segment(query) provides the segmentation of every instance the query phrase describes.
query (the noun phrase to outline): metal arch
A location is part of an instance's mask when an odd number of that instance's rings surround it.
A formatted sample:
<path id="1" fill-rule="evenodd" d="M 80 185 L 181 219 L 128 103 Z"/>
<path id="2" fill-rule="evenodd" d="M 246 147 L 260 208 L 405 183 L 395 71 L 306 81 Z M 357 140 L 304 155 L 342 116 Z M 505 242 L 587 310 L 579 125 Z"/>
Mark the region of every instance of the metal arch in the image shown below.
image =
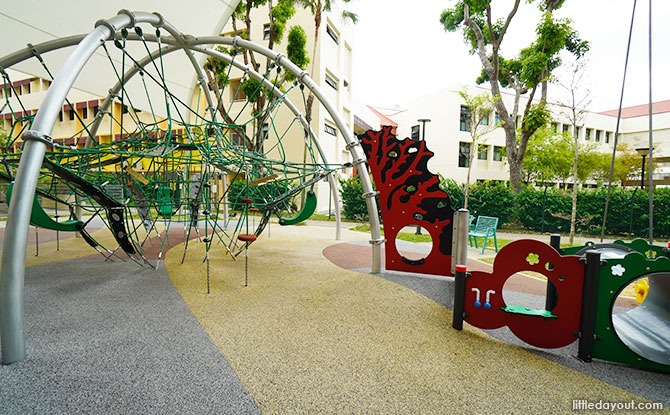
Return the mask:
<path id="1" fill-rule="evenodd" d="M 2 266 L 0 270 L 0 339 L 2 347 L 2 364 L 10 364 L 25 359 L 24 300 L 25 258 L 31 203 L 34 197 L 39 173 L 48 143 L 43 140 L 35 140 L 30 137 L 48 137 L 52 130 L 61 107 L 81 70 L 104 41 L 111 38 L 119 31 L 139 23 L 148 23 L 158 27 L 164 27 L 172 34 L 176 34 L 176 39 L 189 58 L 198 76 L 198 81 L 203 87 L 204 76 L 190 49 L 197 44 L 226 44 L 247 49 L 275 60 L 277 64 L 290 71 L 308 88 L 323 105 L 342 133 L 348 148 L 358 166 L 362 167 L 366 160 L 351 132 L 342 118 L 313 79 L 284 56 L 264 47 L 240 38 L 188 38 L 176 32 L 172 26 L 167 25 L 161 15 L 142 12 L 131 13 L 123 10 L 113 18 L 97 22 L 95 29 L 85 36 L 75 36 L 41 44 L 45 51 L 74 45 L 80 39 L 75 50 L 67 59 L 55 77 L 34 120 L 33 129 L 26 133 L 23 153 L 16 176 L 15 187 L 16 192 L 10 203 L 5 239 L 13 242 L 5 245 L 2 256 Z M 381 235 L 376 203 L 373 197 L 365 197 L 370 219 L 373 257 L 372 273 L 381 273 Z M 34 45 L 0 60 L 0 66 L 7 67 L 33 56 Z M 366 168 L 357 168 L 365 194 L 373 194 L 373 188 Z M 213 112 L 213 107 L 209 101 L 209 107 Z"/>
<path id="2" fill-rule="evenodd" d="M 192 50 L 219 58 L 250 74 L 255 79 L 259 80 L 277 96 L 281 93 L 276 87 L 247 65 L 241 64 L 228 55 L 216 50 L 199 46 L 218 44 L 237 45 L 236 40 L 232 38 L 222 41 L 223 37 L 212 36 L 204 38 L 189 38 L 182 36 L 180 42 L 170 37 L 162 38 L 164 43 L 171 46 L 151 53 L 139 62 L 140 68 L 157 58 L 154 54 L 168 54 L 183 48 L 183 42 L 187 41 Z M 76 46 L 86 35 L 75 35 L 69 37 L 48 41 L 35 45 L 31 45 L 0 59 L 0 67 L 10 67 L 25 60 L 35 57 L 35 52 L 41 54 L 68 47 Z M 107 98 L 103 102 L 100 107 L 99 117 L 93 121 L 90 131 L 93 136 L 99 127 L 102 117 L 111 104 L 113 98 L 123 86 L 120 82 L 111 88 Z M 287 97 L 284 102 L 298 118 L 305 129 L 311 129 L 304 116 Z M 339 203 L 335 203 L 336 227 L 336 240 L 341 239 L 341 216 Z M 335 179 L 332 174 L 328 176 L 333 200 L 339 200 Z M 132 66 L 124 75 L 124 79 L 131 79 L 140 69 L 136 66 Z M 314 142 L 323 161 L 327 164 L 327 159 L 319 143 L 315 140 Z M 158 36 L 144 33 L 144 39 L 154 42 L 158 42 Z M 140 36 L 132 33 L 127 37 L 132 40 L 142 40 Z M 301 71 L 298 77 L 301 82 L 307 74 L 305 71 Z M 89 136 L 86 141 L 86 147 L 92 146 L 92 140 Z M 348 150 L 359 142 L 355 141 L 345 146 Z M 378 245 L 381 239 L 376 238 L 374 243 Z M 283 55 L 277 54 L 275 61 Z M 212 106 L 208 97 L 208 106 Z M 373 265 L 373 272 L 380 272 L 375 270 Z M 209 94 L 208 89 L 203 90 Z M 103 25 L 101 20 L 98 25 Z"/>
<path id="3" fill-rule="evenodd" d="M 25 257 L 31 207 L 35 192 L 39 173 L 46 150 L 47 144 L 40 140 L 29 140 L 25 142 L 15 181 L 15 193 L 10 203 L 4 240 L 12 242 L 4 245 L 0 275 L 0 338 L 2 349 L 2 364 L 10 364 L 25 359 L 24 297 Z M 60 110 L 68 92 L 86 63 L 105 40 L 114 35 L 112 28 L 118 31 L 129 26 L 133 21 L 158 25 L 162 24 L 162 18 L 155 14 L 137 12 L 132 20 L 127 14 L 119 14 L 101 24 L 97 24 L 95 29 L 84 37 L 56 75 L 34 120 L 31 135 L 48 136 L 53 129 Z"/>

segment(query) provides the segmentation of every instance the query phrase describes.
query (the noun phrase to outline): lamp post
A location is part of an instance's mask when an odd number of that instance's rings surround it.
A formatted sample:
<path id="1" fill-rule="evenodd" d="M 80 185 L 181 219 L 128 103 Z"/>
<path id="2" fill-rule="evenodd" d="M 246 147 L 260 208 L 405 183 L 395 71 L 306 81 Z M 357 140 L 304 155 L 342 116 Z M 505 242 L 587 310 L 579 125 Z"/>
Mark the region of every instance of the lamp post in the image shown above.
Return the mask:
<path id="1" fill-rule="evenodd" d="M 644 185 L 645 167 L 645 160 L 646 158 L 649 154 L 649 148 L 644 147 L 646 148 L 636 148 L 636 151 L 641 155 L 642 159 L 641 180 L 641 186 L 640 184 L 641 189 L 644 189 Z"/>
<path id="2" fill-rule="evenodd" d="M 426 124 L 427 122 L 431 122 L 431 119 L 418 119 L 417 121 L 421 123 L 422 123 L 422 132 L 420 140 L 425 140 L 425 134 Z"/>
<path id="3" fill-rule="evenodd" d="M 431 120 L 432 119 L 421 118 L 423 119 L 418 119 L 417 121 L 422 124 L 422 132 L 420 137 L 419 140 L 425 140 L 426 123 L 430 122 Z M 416 228 L 415 235 L 421 235 L 421 226 L 417 225 L 416 224 Z"/>

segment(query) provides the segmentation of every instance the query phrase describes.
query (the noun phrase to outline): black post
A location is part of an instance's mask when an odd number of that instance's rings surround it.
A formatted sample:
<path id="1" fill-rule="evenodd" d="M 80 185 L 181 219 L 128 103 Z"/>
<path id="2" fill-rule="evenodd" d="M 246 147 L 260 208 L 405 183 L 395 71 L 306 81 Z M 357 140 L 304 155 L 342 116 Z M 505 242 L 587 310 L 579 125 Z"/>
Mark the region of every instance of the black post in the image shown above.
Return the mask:
<path id="1" fill-rule="evenodd" d="M 550 312 L 556 307 L 558 299 L 557 295 L 557 291 L 555 285 L 549 280 L 547 280 L 546 294 L 545 305 L 545 310 Z M 550 234 L 550 245 L 560 253 L 560 240 L 561 238 L 559 234 Z"/>
<path id="2" fill-rule="evenodd" d="M 466 290 L 466 285 L 467 271 L 465 265 L 456 265 L 455 270 L 454 295 L 453 315 L 452 322 L 452 327 L 457 330 L 462 330 L 464 318 L 464 306 Z"/>
<path id="3" fill-rule="evenodd" d="M 600 252 L 593 250 L 587 250 L 585 259 L 586 263 L 584 278 L 584 283 L 580 327 L 580 336 L 578 348 L 578 358 L 585 362 L 591 362 L 592 358 L 593 347 L 595 339 L 595 322 L 597 305 L 598 285 L 598 281 L 600 266 Z"/>

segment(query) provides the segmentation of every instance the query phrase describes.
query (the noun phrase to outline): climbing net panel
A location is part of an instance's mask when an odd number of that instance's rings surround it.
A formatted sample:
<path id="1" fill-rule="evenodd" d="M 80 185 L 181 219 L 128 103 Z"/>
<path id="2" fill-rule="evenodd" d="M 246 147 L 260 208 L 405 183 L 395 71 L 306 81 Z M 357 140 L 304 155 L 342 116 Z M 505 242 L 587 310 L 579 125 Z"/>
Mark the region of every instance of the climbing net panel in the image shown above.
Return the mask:
<path id="1" fill-rule="evenodd" d="M 95 65 L 86 65 L 83 71 L 95 71 L 98 82 L 110 86 L 107 96 L 95 96 L 73 89 L 62 107 L 52 135 L 53 145 L 47 150 L 38 182 L 37 195 L 66 207 L 72 220 L 81 219 L 84 224 L 82 231 L 91 245 L 110 256 L 120 249 L 137 262 L 146 262 L 144 245 L 149 238 L 158 238 L 160 246 L 159 258 L 166 246 L 168 232 L 175 222 L 184 229 L 186 248 L 193 234 L 210 249 L 219 246 L 234 258 L 250 244 L 239 234 L 259 236 L 273 215 L 283 224 L 291 224 L 313 212 L 315 206 L 314 185 L 342 165 L 326 163 L 315 132 L 304 117 L 308 110 L 308 89 L 274 62 L 257 53 L 250 61 L 263 64 L 247 64 L 254 53 L 234 46 L 225 37 L 217 48 L 179 42 L 157 29 L 149 36 L 138 26 L 131 31 L 123 30 L 100 47 Z M 22 151 L 22 135 L 29 130 L 39 107 L 32 103 L 38 91 L 24 93 L 25 76 L 8 68 L 1 70 L 3 80 L 2 131 L 6 137 L 1 148 L 2 169 L 0 178 L 9 183 L 14 179 Z M 85 232 L 85 226 L 101 221 L 114 235 L 118 247 L 102 247 Z M 43 74 L 26 82 L 47 88 L 56 69 L 50 66 L 48 53 L 33 48 L 33 59 L 39 61 Z M 174 84 L 173 79 L 186 79 L 183 85 Z M 189 63 L 190 73 L 182 73 Z"/>

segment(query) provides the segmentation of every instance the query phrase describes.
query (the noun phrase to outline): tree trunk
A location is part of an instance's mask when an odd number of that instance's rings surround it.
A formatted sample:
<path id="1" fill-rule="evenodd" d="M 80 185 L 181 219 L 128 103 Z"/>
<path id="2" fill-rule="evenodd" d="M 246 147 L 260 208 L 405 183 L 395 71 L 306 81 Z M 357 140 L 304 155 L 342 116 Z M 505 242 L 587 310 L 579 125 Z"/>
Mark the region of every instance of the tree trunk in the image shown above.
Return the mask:
<path id="1" fill-rule="evenodd" d="M 469 188 L 471 176 L 472 164 L 474 159 L 474 155 L 477 147 L 475 142 L 473 142 L 470 148 L 470 151 L 468 155 L 468 167 L 466 180 L 466 184 L 464 196 L 464 208 L 466 209 L 468 208 L 469 192 Z"/>
<path id="2" fill-rule="evenodd" d="M 570 227 L 569 244 L 572 245 L 574 241 L 576 223 L 577 201 L 578 166 L 579 144 L 578 140 L 578 136 L 576 132 L 576 127 L 574 127 L 573 133 L 575 149 L 574 149 L 573 170 L 572 168 L 573 180 L 572 198 L 571 219 Z M 575 120 L 577 116 L 573 116 Z"/>

